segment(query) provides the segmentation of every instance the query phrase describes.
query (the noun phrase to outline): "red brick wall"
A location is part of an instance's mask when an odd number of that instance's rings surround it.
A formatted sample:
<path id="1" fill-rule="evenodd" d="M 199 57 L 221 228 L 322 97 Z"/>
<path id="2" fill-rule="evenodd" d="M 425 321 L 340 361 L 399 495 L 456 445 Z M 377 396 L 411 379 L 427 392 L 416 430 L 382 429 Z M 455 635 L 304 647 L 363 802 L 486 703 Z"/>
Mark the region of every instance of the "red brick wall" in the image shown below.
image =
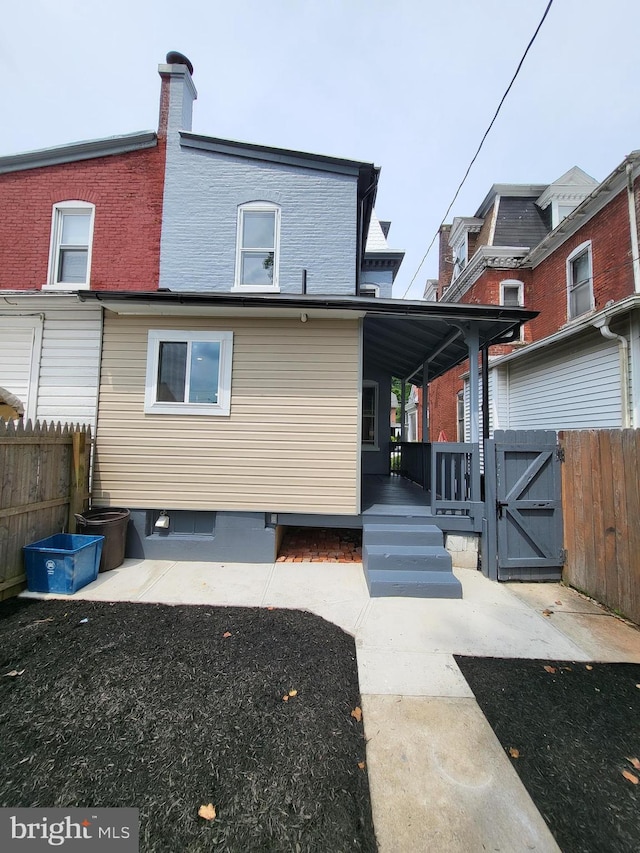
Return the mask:
<path id="1" fill-rule="evenodd" d="M 468 361 L 466 361 L 429 384 L 429 441 L 436 441 L 442 430 L 445 433 L 448 441 L 457 441 L 457 393 L 463 389 L 464 383 L 460 377 L 468 370 Z"/>
<path id="2" fill-rule="evenodd" d="M 625 189 L 614 198 L 597 214 L 533 270 L 531 298 L 526 306 L 541 313 L 529 324 L 533 340 L 537 340 L 559 330 L 567 321 L 567 286 L 566 261 L 569 254 L 584 241 L 591 240 L 592 246 L 593 284 L 596 310 L 601 310 L 609 300 L 617 301 L 633 293 L 633 277 L 627 194 Z"/>
<path id="3" fill-rule="evenodd" d="M 67 200 L 80 200 L 95 204 L 95 216 L 90 281 L 94 290 L 156 290 L 158 286 L 159 260 L 163 194 L 165 144 L 161 141 L 156 148 L 0 175 L 0 197 L 5 215 L 0 221 L 0 289 L 27 290 L 40 289 L 47 279 L 53 204 Z"/>

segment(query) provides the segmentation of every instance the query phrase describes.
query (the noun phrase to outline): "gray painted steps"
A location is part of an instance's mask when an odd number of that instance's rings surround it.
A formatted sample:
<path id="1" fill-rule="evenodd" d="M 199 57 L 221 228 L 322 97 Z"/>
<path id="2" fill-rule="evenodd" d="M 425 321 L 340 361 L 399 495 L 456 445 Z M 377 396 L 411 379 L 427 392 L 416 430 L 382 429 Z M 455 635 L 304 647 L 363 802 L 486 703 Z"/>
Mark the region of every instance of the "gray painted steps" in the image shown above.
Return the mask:
<path id="1" fill-rule="evenodd" d="M 374 597 L 383 596 L 398 596 L 457 599 L 462 597 L 462 586 L 453 574 L 451 557 L 444 547 L 444 535 L 436 525 L 425 523 L 425 517 L 392 515 L 363 516 L 363 566 L 370 595 Z"/>

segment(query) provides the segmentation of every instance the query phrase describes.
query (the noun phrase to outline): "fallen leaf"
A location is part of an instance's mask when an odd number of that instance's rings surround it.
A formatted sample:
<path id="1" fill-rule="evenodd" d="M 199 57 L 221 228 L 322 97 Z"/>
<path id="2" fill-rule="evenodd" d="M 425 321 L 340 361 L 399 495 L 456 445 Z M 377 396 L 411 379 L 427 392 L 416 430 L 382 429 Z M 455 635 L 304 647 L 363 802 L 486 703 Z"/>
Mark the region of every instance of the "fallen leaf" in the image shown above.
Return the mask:
<path id="1" fill-rule="evenodd" d="M 24 673 L 25 669 L 18 671 L 14 669 L 14 670 L 4 674 L 4 677 L 13 677 L 20 676 Z"/>
<path id="2" fill-rule="evenodd" d="M 362 718 L 362 711 L 360 707 L 356 707 L 355 709 L 351 711 L 351 716 L 358 722 L 360 722 Z"/>
<path id="3" fill-rule="evenodd" d="M 271 606 L 267 607 L 268 612 L 269 611 L 272 611 L 276 609 L 275 607 Z"/>
<path id="4" fill-rule="evenodd" d="M 289 696 L 290 695 L 286 694 L 282 697 L 282 699 L 284 702 L 288 702 L 289 700 Z"/>
<path id="5" fill-rule="evenodd" d="M 298 691 L 295 689 L 291 689 L 288 694 L 290 697 L 294 697 L 297 695 Z"/>
<path id="6" fill-rule="evenodd" d="M 623 770 L 622 773 L 623 777 L 632 783 L 632 784 L 637 785 L 640 780 L 634 774 L 627 770 Z"/>
<path id="7" fill-rule="evenodd" d="M 210 821 L 215 819 L 216 815 L 216 810 L 213 804 L 211 803 L 205 805 L 201 805 L 198 811 L 198 815 L 206 820 Z"/>
<path id="8" fill-rule="evenodd" d="M 228 631 L 223 634 L 223 638 L 227 638 L 232 636 L 231 632 L 228 632 Z"/>
<path id="9" fill-rule="evenodd" d="M 510 747 L 508 751 L 510 756 L 515 759 L 519 758 L 520 754 L 518 749 L 513 747 Z"/>
<path id="10" fill-rule="evenodd" d="M 588 664 L 587 664 L 585 668 L 589 671 L 593 670 L 593 666 Z"/>
<path id="11" fill-rule="evenodd" d="M 366 764 L 363 760 L 362 762 L 358 762 L 358 768 L 364 771 Z"/>
<path id="12" fill-rule="evenodd" d="M 567 671 L 572 671 L 572 667 L 566 666 L 562 666 L 561 669 Z"/>
<path id="13" fill-rule="evenodd" d="M 548 617 L 551 615 L 553 615 L 553 611 L 549 610 L 550 609 L 546 609 L 542 611 L 542 615 L 546 617 Z"/>
<path id="14" fill-rule="evenodd" d="M 544 668 L 545 671 L 549 673 L 556 673 L 556 671 L 557 671 L 555 667 L 549 665 L 545 665 Z"/>
<path id="15" fill-rule="evenodd" d="M 556 605 L 560 605 L 561 607 L 562 603 L 562 602 L 558 600 L 559 601 L 555 601 L 555 603 Z"/>
<path id="16" fill-rule="evenodd" d="M 635 769 L 640 770 L 640 761 L 639 759 L 634 757 L 634 758 L 627 757 L 627 759 L 632 765 Z"/>

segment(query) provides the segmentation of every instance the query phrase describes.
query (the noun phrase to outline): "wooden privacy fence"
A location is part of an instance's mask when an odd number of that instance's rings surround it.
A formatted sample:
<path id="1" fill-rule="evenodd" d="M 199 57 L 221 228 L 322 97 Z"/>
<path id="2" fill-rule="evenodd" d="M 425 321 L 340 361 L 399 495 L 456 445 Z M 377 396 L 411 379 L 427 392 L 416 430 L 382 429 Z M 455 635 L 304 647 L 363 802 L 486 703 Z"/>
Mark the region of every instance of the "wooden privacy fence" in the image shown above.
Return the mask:
<path id="1" fill-rule="evenodd" d="M 563 576 L 565 581 L 637 623 L 640 617 L 640 429 L 624 429 L 620 430 L 588 430 L 559 432 L 559 443 L 565 454 L 562 469 L 562 495 L 566 560 Z"/>
<path id="2" fill-rule="evenodd" d="M 24 586 L 26 581 L 22 547 L 59 532 L 75 532 L 75 514 L 86 510 L 89 494 L 90 428 L 86 426 L 55 425 L 5 422 L 0 420 L 0 600 L 16 595 Z"/>

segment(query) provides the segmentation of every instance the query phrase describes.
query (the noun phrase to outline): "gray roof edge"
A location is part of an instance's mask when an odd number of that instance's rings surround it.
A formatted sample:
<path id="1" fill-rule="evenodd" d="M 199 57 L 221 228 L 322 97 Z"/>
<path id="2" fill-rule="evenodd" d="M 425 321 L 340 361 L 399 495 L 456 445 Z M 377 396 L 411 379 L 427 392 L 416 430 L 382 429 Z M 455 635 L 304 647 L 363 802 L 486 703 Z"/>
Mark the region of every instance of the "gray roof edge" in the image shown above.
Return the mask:
<path id="1" fill-rule="evenodd" d="M 640 168 L 640 150 L 634 150 L 622 160 L 608 176 L 594 188 L 590 194 L 570 213 L 536 246 L 531 248 L 524 262 L 534 267 L 539 264 L 579 229 L 607 203 L 607 199 L 602 200 L 603 195 L 610 191 L 616 195 L 624 189 L 626 168 L 628 164 L 636 169 Z"/>
<path id="2" fill-rule="evenodd" d="M 301 167 L 319 169 L 325 171 L 333 171 L 344 174 L 358 174 L 362 168 L 369 169 L 379 172 L 380 168 L 371 163 L 306 152 L 293 150 L 240 141 L 217 138 L 185 131 L 180 131 L 180 141 L 183 146 L 253 159 L 258 159 Z"/>
<path id="3" fill-rule="evenodd" d="M 554 344 L 568 340 L 581 333 L 593 328 L 597 328 L 597 323 L 603 320 L 608 320 L 632 310 L 640 306 L 640 294 L 633 294 L 608 307 L 592 313 L 565 326 L 552 334 L 519 348 L 515 351 L 495 358 L 489 365 L 489 370 L 507 363 L 525 357 L 529 354 L 539 352 Z"/>
<path id="4" fill-rule="evenodd" d="M 223 293 L 164 291 L 78 291 L 79 301 L 117 301 L 160 302 L 180 304 L 201 304 L 246 307 L 282 307 L 351 310 L 373 315 L 426 316 L 437 318 L 459 320 L 503 320 L 509 322 L 533 319 L 539 312 L 523 308 L 463 303 L 433 302 L 334 295 L 262 294 L 239 295 Z"/>
<path id="5" fill-rule="evenodd" d="M 105 156 L 117 155 L 157 146 L 157 135 L 155 131 L 143 131 L 123 135 L 71 143 L 54 147 L 23 152 L 17 154 L 0 157 L 0 174 L 43 167 Z"/>
<path id="6" fill-rule="evenodd" d="M 533 197 L 537 199 L 549 185 L 545 184 L 494 184 L 491 188 L 478 208 L 475 215 L 477 217 L 484 217 L 488 209 L 493 202 L 496 196 L 517 197 Z"/>

